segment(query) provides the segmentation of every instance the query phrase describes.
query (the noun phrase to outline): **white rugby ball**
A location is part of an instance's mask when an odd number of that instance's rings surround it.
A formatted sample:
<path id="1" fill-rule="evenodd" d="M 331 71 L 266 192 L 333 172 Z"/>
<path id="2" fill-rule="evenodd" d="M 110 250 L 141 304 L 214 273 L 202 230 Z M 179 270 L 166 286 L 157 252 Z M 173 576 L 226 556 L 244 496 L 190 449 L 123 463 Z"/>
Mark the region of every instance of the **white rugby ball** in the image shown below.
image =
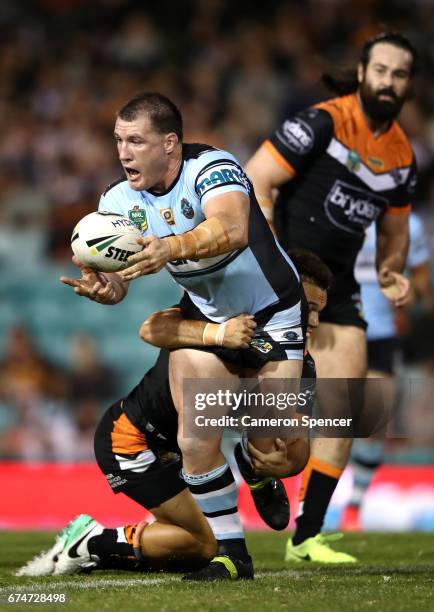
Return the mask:
<path id="1" fill-rule="evenodd" d="M 141 232 L 131 220 L 119 214 L 107 212 L 93 212 L 82 218 L 74 228 L 71 239 L 71 249 L 81 263 L 98 271 L 111 272 L 119 271 L 128 266 L 127 260 L 129 256 L 141 250 L 142 246 L 136 242 L 136 238 L 141 236 Z"/>

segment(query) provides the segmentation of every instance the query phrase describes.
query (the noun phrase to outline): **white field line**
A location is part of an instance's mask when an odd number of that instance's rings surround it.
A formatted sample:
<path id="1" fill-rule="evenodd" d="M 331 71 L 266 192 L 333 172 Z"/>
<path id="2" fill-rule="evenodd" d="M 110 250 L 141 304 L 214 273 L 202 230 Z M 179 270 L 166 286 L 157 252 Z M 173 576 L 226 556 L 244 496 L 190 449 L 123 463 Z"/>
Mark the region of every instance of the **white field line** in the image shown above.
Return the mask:
<path id="1" fill-rule="evenodd" d="M 47 580 L 47 577 L 41 576 L 38 582 L 35 578 L 32 582 L 24 584 L 9 585 L 5 587 L 0 587 L 0 593 L 5 592 L 14 592 L 29 591 L 30 589 L 41 590 L 47 589 L 59 591 L 61 589 L 100 589 L 116 587 L 158 586 L 173 582 L 181 582 L 181 576 L 167 576 L 159 578 L 151 577 L 145 578 L 131 578 L 105 579 L 94 576 L 94 578 L 82 578 L 80 581 L 71 579 L 67 580 Z M 268 572 L 259 572 L 255 575 L 255 579 L 273 578 L 274 577 L 301 578 L 300 574 L 296 572 L 285 570 L 280 571 Z"/>

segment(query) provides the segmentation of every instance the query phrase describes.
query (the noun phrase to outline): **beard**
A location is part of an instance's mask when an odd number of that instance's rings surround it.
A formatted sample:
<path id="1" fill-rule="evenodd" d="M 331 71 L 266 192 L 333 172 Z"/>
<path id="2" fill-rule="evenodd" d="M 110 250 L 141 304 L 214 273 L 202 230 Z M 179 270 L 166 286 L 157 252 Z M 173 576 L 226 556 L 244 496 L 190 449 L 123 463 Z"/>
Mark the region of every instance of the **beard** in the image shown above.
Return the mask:
<path id="1" fill-rule="evenodd" d="M 360 97 L 366 114 L 374 121 L 391 121 L 395 119 L 399 113 L 407 97 L 406 93 L 402 97 L 398 97 L 392 88 L 384 88 L 374 91 L 368 83 L 363 79 L 359 89 Z M 391 96 L 392 100 L 381 100 L 380 95 L 386 95 Z"/>

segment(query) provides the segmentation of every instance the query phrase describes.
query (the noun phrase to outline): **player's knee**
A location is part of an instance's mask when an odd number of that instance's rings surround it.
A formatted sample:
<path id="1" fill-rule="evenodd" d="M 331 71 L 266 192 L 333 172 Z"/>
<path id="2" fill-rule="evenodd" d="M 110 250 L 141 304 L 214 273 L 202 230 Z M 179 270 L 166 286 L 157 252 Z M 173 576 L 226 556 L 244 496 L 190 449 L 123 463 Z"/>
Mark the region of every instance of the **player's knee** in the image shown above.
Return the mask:
<path id="1" fill-rule="evenodd" d="M 183 463 L 187 468 L 187 472 L 193 474 L 199 474 L 215 467 L 215 463 L 219 456 L 220 448 L 220 442 L 209 439 L 191 439 L 178 437 L 178 444 L 183 456 Z"/>

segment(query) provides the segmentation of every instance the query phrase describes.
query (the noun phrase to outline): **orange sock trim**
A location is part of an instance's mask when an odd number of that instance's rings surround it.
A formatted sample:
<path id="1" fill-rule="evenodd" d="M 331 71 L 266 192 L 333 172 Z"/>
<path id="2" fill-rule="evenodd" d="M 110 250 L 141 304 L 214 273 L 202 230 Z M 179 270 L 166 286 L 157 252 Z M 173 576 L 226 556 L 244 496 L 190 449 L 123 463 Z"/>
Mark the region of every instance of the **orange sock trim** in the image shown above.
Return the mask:
<path id="1" fill-rule="evenodd" d="M 311 456 L 306 467 L 303 472 L 302 481 L 299 496 L 299 501 L 302 502 L 304 501 L 306 494 L 312 471 L 313 470 L 334 478 L 338 480 L 343 472 L 343 468 L 339 468 L 328 463 L 324 461 Z"/>
<path id="2" fill-rule="evenodd" d="M 128 544 L 133 545 L 134 537 L 134 533 L 136 528 L 136 524 L 132 525 L 128 525 L 124 526 L 124 532 L 126 540 Z"/>

